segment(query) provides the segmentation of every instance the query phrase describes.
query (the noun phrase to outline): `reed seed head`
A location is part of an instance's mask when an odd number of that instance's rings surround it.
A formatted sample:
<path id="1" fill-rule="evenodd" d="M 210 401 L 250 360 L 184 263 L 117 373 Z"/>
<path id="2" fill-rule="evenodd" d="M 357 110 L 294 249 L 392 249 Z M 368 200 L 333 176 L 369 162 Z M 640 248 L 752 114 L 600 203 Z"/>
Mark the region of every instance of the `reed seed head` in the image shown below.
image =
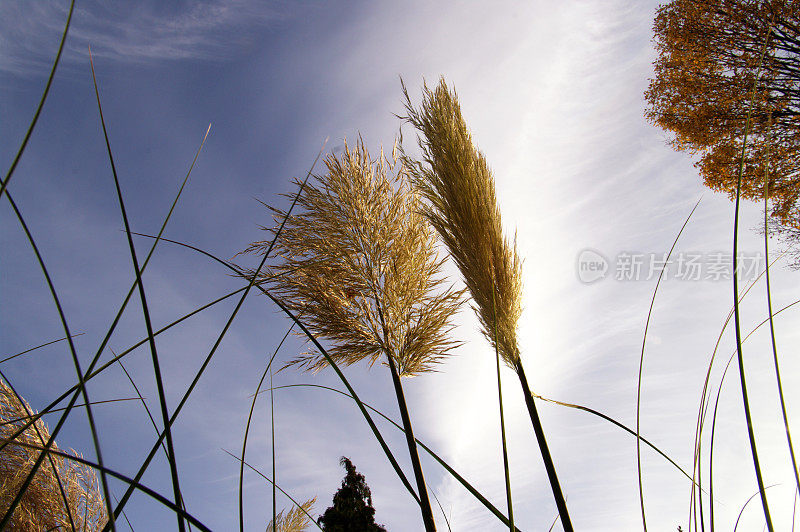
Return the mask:
<path id="1" fill-rule="evenodd" d="M 343 153 L 326 157 L 326 173 L 304 187 L 297 202 L 298 213 L 288 217 L 274 249 L 279 260 L 263 276 L 268 286 L 314 335 L 330 341 L 329 355 L 338 363 L 351 364 L 367 358 L 371 365 L 383 355 L 394 357 L 401 377 L 433 370 L 457 343 L 450 341 L 451 319 L 461 303 L 462 290 L 443 289 L 440 274 L 443 261 L 437 257 L 435 233 L 420 213 L 420 199 L 411 186 L 406 168 L 398 160 L 394 149 L 391 158 L 382 152 L 376 160 L 371 159 L 361 139 L 352 150 L 346 143 Z M 313 370 L 319 370 L 328 364 L 320 353 L 310 352 L 296 358 L 289 363 Z M 264 253 L 269 241 L 254 242 L 245 252 Z M 277 225 L 286 217 L 286 212 L 270 207 Z M 278 229 L 264 228 L 273 236 Z"/>
<path id="2" fill-rule="evenodd" d="M 285 515 L 283 510 L 278 513 L 274 523 L 271 519 L 266 528 L 266 532 L 305 532 L 309 527 L 311 523 L 307 513 L 311 513 L 313 505 L 316 501 L 316 497 L 302 503 L 301 508 L 297 506 L 293 506 Z"/>
<path id="3" fill-rule="evenodd" d="M 106 523 L 105 505 L 94 470 L 78 462 L 74 462 L 57 455 L 51 455 L 55 471 L 49 459 L 44 460 L 12 516 L 10 531 L 71 530 L 69 518 L 58 482 L 60 478 L 69 508 L 69 513 L 77 530 L 100 531 Z M 0 513 L 5 514 L 18 492 L 50 436 L 47 426 L 39 419 L 0 451 Z M 27 422 L 32 411 L 25 400 L 20 401 L 7 384 L 0 378 L 0 443 L 6 443 L 16 431 Z M 60 450 L 54 443 L 51 449 Z"/>
<path id="4" fill-rule="evenodd" d="M 517 255 L 516 244 L 510 245 L 503 235 L 500 212 L 496 200 L 494 180 L 484 156 L 474 145 L 462 114 L 456 93 L 441 79 L 434 91 L 424 86 L 422 108 L 416 109 L 411 103 L 407 89 L 403 86 L 407 116 L 401 117 L 418 129 L 417 140 L 422 153 L 422 161 L 414 160 L 401 149 L 401 160 L 408 169 L 415 187 L 427 201 L 423 209 L 424 214 L 438 232 L 456 262 L 474 302 L 473 308 L 478 316 L 483 333 L 511 368 L 520 362 L 516 330 L 521 311 L 521 262 Z"/>

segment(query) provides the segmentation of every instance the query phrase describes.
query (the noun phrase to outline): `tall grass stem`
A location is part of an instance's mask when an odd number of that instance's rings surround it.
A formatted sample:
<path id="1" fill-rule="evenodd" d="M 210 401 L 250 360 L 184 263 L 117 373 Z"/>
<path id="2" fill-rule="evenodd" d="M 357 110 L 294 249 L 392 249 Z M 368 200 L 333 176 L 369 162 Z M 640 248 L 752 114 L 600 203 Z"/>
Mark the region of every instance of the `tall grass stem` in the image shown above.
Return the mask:
<path id="1" fill-rule="evenodd" d="M 644 358 L 647 334 L 657 293 L 671 255 L 683 231 L 700 203 L 699 199 L 686 218 L 681 228 L 675 238 L 660 271 L 653 293 L 647 315 L 643 336 L 638 372 L 637 385 L 636 420 L 636 432 L 637 440 L 636 444 L 637 458 L 637 475 L 641 513 L 643 529 L 646 532 L 647 528 L 645 510 L 642 475 L 641 458 L 640 425 L 641 400 L 643 369 Z"/>
<path id="2" fill-rule="evenodd" d="M 91 51 L 89 48 L 89 57 L 93 84 L 103 133 L 113 177 L 121 214 L 126 232 L 130 254 L 136 278 L 148 340 L 152 364 L 156 382 L 159 403 L 166 434 L 166 442 L 169 455 L 168 461 L 170 469 L 175 504 L 179 505 L 182 499 L 180 490 L 179 475 L 177 469 L 177 459 L 174 448 L 171 428 L 168 423 L 169 417 L 159 359 L 155 342 L 145 290 L 128 219 L 117 171 L 112 152 L 106 124 L 103 113 Z M 185 524 L 183 518 L 177 515 L 179 532 L 185 532 Z M 111 506 L 110 497 L 106 491 L 106 495 L 110 511 Z M 110 520 L 114 529 L 113 518 Z"/>
<path id="3" fill-rule="evenodd" d="M 569 514 L 567 510 L 565 497 L 562 492 L 555 468 L 533 398 L 521 362 L 518 361 L 515 369 L 521 384 L 525 401 L 534 430 L 556 504 L 562 524 L 565 532 L 573 532 L 573 528 Z"/>

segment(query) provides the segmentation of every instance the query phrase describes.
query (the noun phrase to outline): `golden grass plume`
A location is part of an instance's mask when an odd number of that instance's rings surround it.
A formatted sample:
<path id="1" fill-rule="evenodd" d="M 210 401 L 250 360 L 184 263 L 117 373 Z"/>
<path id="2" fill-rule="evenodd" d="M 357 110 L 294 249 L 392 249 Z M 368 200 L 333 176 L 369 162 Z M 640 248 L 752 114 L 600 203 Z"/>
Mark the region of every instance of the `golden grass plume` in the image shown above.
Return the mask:
<path id="1" fill-rule="evenodd" d="M 289 309 L 297 313 L 309 330 L 319 338 L 327 338 L 333 345 L 327 352 L 338 363 L 351 364 L 367 358 L 371 365 L 383 355 L 390 356 L 397 363 L 399 376 L 409 376 L 433 370 L 457 343 L 450 340 L 451 318 L 461 304 L 462 291 L 442 287 L 440 275 L 443 261 L 437 255 L 435 233 L 420 213 L 420 198 L 412 188 L 406 168 L 398 160 L 394 149 L 390 159 L 381 149 L 379 158 L 372 160 L 360 137 L 354 149 L 346 145 L 341 155 L 331 154 L 325 160 L 327 172 L 302 189 L 297 205 L 302 212 L 289 216 L 274 249 L 279 262 L 261 277 Z M 317 371 L 328 364 L 322 354 L 312 352 L 301 355 L 289 363 Z M 269 243 L 262 240 L 246 248 L 245 253 L 264 253 Z M 287 215 L 283 211 L 270 207 L 278 223 Z M 278 229 L 263 228 L 273 236 Z"/>
<path id="2" fill-rule="evenodd" d="M 10 530 L 21 531 L 35 531 L 59 529 L 71 531 L 70 514 L 76 530 L 98 531 L 102 529 L 106 521 L 105 505 L 94 470 L 87 466 L 52 454 L 52 461 L 44 461 L 15 511 L 10 522 Z M 50 435 L 48 427 L 39 419 L 0 451 L 0 514 L 6 512 L 41 452 L 38 448 L 44 446 Z M 6 442 L 27 420 L 33 412 L 27 402 L 20 400 L 9 386 L 0 378 L 0 442 Z M 69 515 L 59 485 L 59 478 L 69 507 Z M 59 450 L 54 443 L 51 448 Z"/>
<path id="3" fill-rule="evenodd" d="M 510 245 L 503 235 L 501 217 L 497 204 L 493 176 L 482 153 L 474 146 L 462 114 L 456 93 L 448 88 L 443 78 L 433 91 L 424 84 L 422 108 L 417 109 L 412 105 L 405 84 L 403 90 L 407 115 L 402 117 L 419 131 L 417 139 L 422 153 L 422 162 L 415 160 L 401 148 L 401 160 L 408 169 L 415 186 L 427 201 L 423 211 L 445 243 L 462 274 L 465 283 L 475 303 L 473 307 L 480 321 L 483 333 L 511 368 L 520 362 L 516 330 L 521 311 L 521 263 L 516 251 L 516 244 Z"/>
<path id="4" fill-rule="evenodd" d="M 312 507 L 316 501 L 316 497 L 306 501 L 301 504 L 302 508 L 294 505 L 285 515 L 283 510 L 276 515 L 275 523 L 271 519 L 266 528 L 266 532 L 305 532 L 312 523 L 307 514 L 312 511 Z"/>

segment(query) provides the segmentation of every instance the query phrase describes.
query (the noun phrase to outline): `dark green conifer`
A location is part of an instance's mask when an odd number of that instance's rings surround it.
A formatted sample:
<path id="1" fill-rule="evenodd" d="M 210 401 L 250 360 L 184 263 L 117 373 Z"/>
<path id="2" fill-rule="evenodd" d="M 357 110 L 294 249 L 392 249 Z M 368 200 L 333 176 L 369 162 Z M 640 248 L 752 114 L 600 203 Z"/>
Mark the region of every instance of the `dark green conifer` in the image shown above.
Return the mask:
<path id="1" fill-rule="evenodd" d="M 376 524 L 374 518 L 375 510 L 372 505 L 371 491 L 366 483 L 363 475 L 357 472 L 356 468 L 348 458 L 342 457 L 339 462 L 346 469 L 347 473 L 338 491 L 334 494 L 333 503 L 317 521 L 325 532 L 386 532 L 385 528 L 381 525 Z"/>

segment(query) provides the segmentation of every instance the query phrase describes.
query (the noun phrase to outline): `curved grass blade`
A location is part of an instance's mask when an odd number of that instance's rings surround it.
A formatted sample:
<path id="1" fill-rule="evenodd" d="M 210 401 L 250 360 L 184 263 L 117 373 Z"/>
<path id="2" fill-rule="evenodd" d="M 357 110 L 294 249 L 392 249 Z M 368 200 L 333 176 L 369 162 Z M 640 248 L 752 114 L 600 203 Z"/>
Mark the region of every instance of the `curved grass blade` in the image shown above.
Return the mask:
<path id="1" fill-rule="evenodd" d="M 717 408 L 722 387 L 728 369 L 738 351 L 738 348 L 730 357 L 720 380 L 720 384 L 718 389 L 712 421 L 712 430 L 709 457 L 709 476 L 710 487 L 709 491 L 710 503 L 710 523 L 713 531 L 713 461 L 714 431 L 716 420 Z M 743 344 L 762 326 L 771 320 L 768 318 L 763 320 L 749 332 L 741 342 Z M 797 304 L 800 303 L 800 299 L 783 307 L 772 315 L 773 318 Z"/>
<path id="2" fill-rule="evenodd" d="M 636 444 L 637 454 L 637 475 L 643 530 L 646 532 L 647 528 L 645 512 L 642 475 L 641 458 L 640 429 L 641 395 L 644 356 L 647 334 L 654 304 L 660 283 L 666 270 L 669 259 L 682 233 L 699 204 L 701 200 L 698 200 L 686 218 L 681 228 L 675 238 L 662 267 L 655 287 L 653 293 L 648 311 L 643 337 L 638 373 L 637 386 L 636 421 L 636 436 L 637 440 Z"/>
<path id="3" fill-rule="evenodd" d="M 30 415 L 9 420 L 0 423 L 0 426 L 16 423 L 33 419 L 39 420 L 43 415 L 30 413 Z M 111 403 L 133 401 L 140 401 L 140 397 L 131 397 L 127 398 L 122 398 L 105 400 L 95 401 L 92 402 L 92 406 Z M 54 408 L 40 414 L 50 414 L 66 410 L 66 408 Z M 76 408 L 86 407 L 85 404 L 80 403 L 73 406 Z M 0 377 L 5 378 L 1 371 L 0 373 Z"/>
<path id="4" fill-rule="evenodd" d="M 177 325 L 185 320 L 214 305 L 226 299 L 244 291 L 247 287 L 242 287 L 223 296 L 207 304 L 200 307 L 156 331 L 154 337 Z M 148 339 L 145 338 L 119 354 L 106 363 L 86 375 L 85 379 L 87 382 L 116 363 L 116 362 L 129 354 L 139 347 L 147 343 Z M 67 410 L 67 408 L 56 409 L 55 406 L 68 397 L 72 393 L 79 390 L 79 385 L 74 385 L 49 404 L 38 413 L 32 416 L 30 423 L 34 422 L 47 413 L 60 410 Z M 25 425 L 20 431 L 27 429 L 28 425 Z M 73 405 L 76 406 L 84 406 L 82 405 Z"/>
<path id="5" fill-rule="evenodd" d="M 239 491 L 238 495 L 239 511 L 239 519 L 240 531 L 244 531 L 243 502 L 243 480 L 246 455 L 247 442 L 253 413 L 257 397 L 259 392 L 268 372 L 271 374 L 271 365 L 283 344 L 295 326 L 291 325 L 277 346 L 262 375 L 257 386 L 256 392 L 251 403 L 243 439 L 239 477 Z M 275 478 L 274 455 L 274 421 L 273 424 L 272 436 L 273 458 L 273 478 Z M 273 492 L 273 523 L 277 523 L 275 498 Z M 270 391 L 272 389 L 270 384 Z"/>
<path id="6" fill-rule="evenodd" d="M 70 26 L 74 8 L 75 0 L 72 0 L 57 54 L 52 67 L 43 93 L 32 120 L 20 146 L 4 179 L 0 183 L 0 199 L 6 189 L 31 136 L 42 110 L 50 89 L 64 46 Z"/>
<path id="7" fill-rule="evenodd" d="M 103 465 L 99 440 L 91 408 L 91 402 L 84 384 L 84 379 L 80 364 L 65 315 L 53 283 L 45 264 L 31 233 L 9 191 L 7 191 L 6 196 L 26 236 L 44 276 L 56 308 L 69 345 L 73 363 L 78 376 L 82 394 L 86 405 L 86 410 L 98 464 Z M 0 530 L 5 529 L 14 511 L 18 505 L 44 460 L 46 453 L 40 453 L 29 473 L 0 522 Z M 50 449 L 54 442 L 58 432 L 66 419 L 66 411 L 52 432 L 45 446 L 46 449 Z M 105 474 L 101 471 L 100 479 L 107 505 L 107 509 L 110 514 L 110 499 Z M 24 429 L 19 429 L 10 439 L 16 438 Z M 3 442 L 1 449 L 9 442 Z M 73 399 L 77 399 L 77 392 Z"/>
<path id="8" fill-rule="evenodd" d="M 390 354 L 387 359 L 391 374 L 399 409 L 401 414 L 401 419 L 405 428 L 404 433 L 409 451 L 418 491 L 419 503 L 426 532 L 435 532 L 436 528 L 432 510 L 418 452 L 416 445 L 416 440 L 414 436 L 407 405 L 394 359 Z"/>
<path id="9" fill-rule="evenodd" d="M 719 403 L 719 399 L 721 394 L 723 382 L 731 363 L 733 359 L 732 355 L 723 372 L 716 396 L 712 419 L 711 440 L 709 448 L 709 519 L 710 529 L 714 531 L 714 509 L 713 486 L 713 455 L 715 436 L 715 430 Z"/>
<path id="10" fill-rule="evenodd" d="M 436 501 L 442 513 L 443 517 L 444 518 L 449 532 L 453 532 L 448 518 L 440 501 L 437 496 L 436 497 L 435 491 L 431 491 L 431 493 Z"/>
<path id="11" fill-rule="evenodd" d="M 353 397 L 383 450 L 404 485 L 415 500 L 419 503 L 419 498 L 406 477 L 368 413 L 362 406 L 362 402 L 355 393 L 344 375 L 322 346 L 318 342 L 314 336 L 308 331 L 300 321 L 273 296 L 258 284 L 257 288 L 279 306 L 283 312 L 293 320 L 302 330 L 324 357 L 348 389 L 353 393 Z M 161 239 L 193 250 L 210 258 L 236 273 L 237 276 L 255 279 L 254 274 L 244 272 L 236 267 L 206 251 L 196 247 L 176 241 L 167 239 Z"/>
<path id="12" fill-rule="evenodd" d="M 113 365 L 113 361 L 103 366 L 98 371 L 92 372 L 116 327 L 128 302 L 137 286 L 134 280 L 107 332 L 88 367 L 84 376 L 84 381 L 88 380 L 102 370 Z M 150 260 L 183 191 L 201 151 L 210 130 L 210 124 L 198 149 L 187 173 L 158 233 L 142 266 L 141 271 L 144 271 Z M 84 384 L 80 382 L 67 392 L 54 401 L 14 434 L 11 439 L 15 438 L 25 430 L 43 414 L 66 398 L 70 393 L 75 392 L 61 419 L 51 433 L 55 437 L 72 408 Z M 169 325 L 173 325 L 211 305 L 210 304 Z M 0 450 L 4 449 L 6 442 L 1 442 Z M 147 341 L 146 339 L 136 346 L 141 345 Z"/>
<path id="13" fill-rule="evenodd" d="M 771 31 L 771 26 L 767 32 L 759 60 L 751 94 L 751 101 L 748 107 L 743 135 L 741 154 L 738 167 L 733 231 L 733 255 L 732 259 L 733 277 L 734 322 L 740 381 L 748 434 L 755 473 L 767 526 L 769 532 L 773 532 L 774 528 L 771 519 L 757 451 L 747 391 L 745 372 L 741 342 L 740 316 L 738 302 L 738 229 L 742 179 L 745 161 L 747 141 L 758 81 L 763 60 L 766 53 Z"/>
<path id="14" fill-rule="evenodd" d="M 61 479 L 61 475 L 53 460 L 52 456 L 48 455 L 49 464 L 53 472 L 71 529 L 74 532 L 75 530 L 75 524 L 72 516 L 71 505 L 70 505 Z M 25 412 L 29 418 L 32 416 L 32 412 L 26 403 L 4 373 L 0 370 L 0 377 L 11 391 L 19 405 L 21 410 Z M 33 427 L 41 444 L 45 446 L 45 440 L 38 426 L 34 423 Z M 20 418 L 11 422 L 19 421 Z M 87 521 L 84 518 L 84 523 Z"/>
<path id="15" fill-rule="evenodd" d="M 0 364 L 26 354 L 33 351 L 55 343 L 66 340 L 66 336 L 52 341 L 41 344 L 18 353 L 14 355 L 9 356 L 3 359 L 0 359 Z M 82 335 L 86 333 L 79 333 L 71 336 L 74 338 Z"/>
<path id="16" fill-rule="evenodd" d="M 181 508 L 177 506 L 170 500 L 154 490 L 127 476 L 79 456 L 78 456 L 55 450 L 27 444 L 15 443 L 17 445 L 41 451 L 46 451 L 42 454 L 51 454 L 80 463 L 100 471 L 101 467 L 104 473 L 121 481 L 127 484 L 132 488 L 141 491 L 170 509 L 174 512 L 181 514 L 183 518 L 192 523 L 200 530 L 210 532 L 212 531 L 196 518 Z"/>
<path id="17" fill-rule="evenodd" d="M 301 509 L 301 510 L 321 531 L 322 529 L 317 522 L 305 509 L 301 504 L 300 504 L 278 485 L 258 470 L 248 463 L 245 462 L 240 458 L 234 455 L 225 449 L 221 449 L 236 460 L 244 462 L 246 466 L 255 472 L 260 476 L 269 482 L 273 486 L 279 490 L 288 498 L 289 498 L 294 505 Z"/>
<path id="18" fill-rule="evenodd" d="M 707 395 L 711 377 L 714 361 L 725 331 L 730 321 L 733 316 L 734 310 L 732 306 L 723 324 L 716 340 L 714 348 L 711 355 L 702 390 L 696 424 L 695 439 L 693 461 L 693 485 L 690 494 L 690 502 L 689 519 L 691 523 L 695 502 L 695 485 L 701 486 L 699 481 L 695 483 L 695 474 L 699 475 L 702 465 L 702 456 L 701 452 L 702 444 L 702 435 L 704 427 L 706 412 L 710 404 L 710 399 Z M 746 288 L 739 298 L 740 303 L 755 285 L 760 278 L 764 275 L 765 271 L 762 271 Z M 771 266 L 785 255 L 785 252 L 772 261 Z"/>
<path id="19" fill-rule="evenodd" d="M 756 492 L 750 497 L 747 500 L 741 509 L 739 513 L 734 527 L 733 532 L 737 532 L 736 531 L 738 527 L 739 521 L 744 511 L 747 506 L 756 496 L 760 494 L 760 492 Z M 766 487 L 765 489 L 768 489 L 777 485 L 778 484 L 774 484 Z"/>
<path id="20" fill-rule="evenodd" d="M 210 351 L 172 415 L 165 425 L 165 429 L 161 434 L 142 465 L 137 472 L 135 478 L 137 482 L 141 479 L 154 456 L 170 425 L 174 422 L 196 386 L 205 370 L 213 357 L 253 286 L 260 288 L 254 280 L 265 264 L 274 244 L 274 239 L 269 248 L 264 255 L 254 274 Z M 301 192 L 322 152 L 323 146 L 314 161 L 299 189 L 294 201 L 287 212 L 287 217 L 297 202 Z M 128 488 L 114 511 L 114 515 L 118 516 L 124 507 L 132 493 L 132 489 Z M 285 217 L 274 238 L 278 238 L 286 220 Z M 235 270 L 233 266 L 228 266 Z"/>
<path id="21" fill-rule="evenodd" d="M 765 170 L 766 174 L 764 180 L 764 246 L 766 266 L 765 272 L 766 290 L 770 331 L 770 335 L 774 366 L 779 397 L 788 446 L 797 488 L 800 492 L 800 472 L 798 468 L 790 432 L 779 367 L 774 327 L 772 316 L 772 306 L 770 276 L 769 270 L 768 217 L 769 179 L 769 156 L 770 140 L 769 129 L 767 129 L 767 158 Z"/>
<path id="22" fill-rule="evenodd" d="M 10 439 L 14 439 L 25 430 L 48 410 L 57 404 L 74 390 L 74 394 L 68 406 L 64 409 L 64 413 L 51 433 L 51 439 L 54 440 L 72 409 L 78 396 L 85 388 L 84 380 L 79 379 L 78 385 L 72 387 L 68 392 L 52 403 L 49 407 L 38 414 L 19 429 Z M 142 272 L 147 265 L 169 220 L 197 159 L 210 129 L 210 125 L 205 136 L 185 177 L 181 186 L 161 227 L 158 235 L 142 267 Z M 136 286 L 135 281 L 130 289 L 101 344 L 87 369 L 87 375 L 91 374 L 92 369 L 97 362 L 104 348 L 115 328 Z M 23 228 L 27 229 L 9 193 L 8 198 L 23 223 Z M 67 333 L 67 338 L 71 348 L 74 352 L 71 337 Z M 7 442 L 1 442 L 0 451 L 4 448 Z M 104 368 L 112 365 L 108 363 Z M 103 474 L 101 470 L 101 479 Z"/>
<path id="23" fill-rule="evenodd" d="M 693 478 L 671 458 L 648 440 L 639 434 L 638 437 L 636 432 L 615 419 L 597 410 L 581 405 L 559 401 L 541 396 L 533 393 L 534 397 L 543 401 L 583 411 L 592 414 L 609 422 L 624 430 L 640 440 L 664 458 L 680 471 L 685 476 L 691 481 L 694 482 Z"/>
<path id="24" fill-rule="evenodd" d="M 417 439 L 417 443 L 433 458 L 458 480 L 472 494 L 508 526 L 509 520 L 468 484 L 463 478 L 422 442 Z M 535 398 L 561 406 L 577 409 L 592 414 L 612 423 L 635 437 L 636 432 L 613 418 L 596 410 L 585 406 L 559 401 L 534 394 Z M 692 481 L 692 477 L 671 458 L 648 440 L 641 435 L 640 440 L 664 458 L 684 475 L 688 480 Z M 315 384 L 292 384 L 274 387 L 276 389 L 299 387 L 314 387 L 332 391 L 345 396 L 350 397 L 347 393 L 327 386 Z M 401 426 L 384 414 L 365 402 L 366 407 L 376 413 L 399 429 L 403 430 Z M 785 307 L 782 311 L 789 307 Z"/>
<path id="25" fill-rule="evenodd" d="M 159 430 L 154 418 L 146 402 L 134 380 L 123 364 L 121 360 L 112 349 L 111 351 L 120 367 L 133 387 L 138 397 L 138 399 L 144 408 L 157 436 L 159 434 Z M 169 451 L 162 441 L 162 450 L 164 451 L 166 459 L 170 459 Z M 186 510 L 185 502 L 182 496 L 179 502 L 180 507 Z M 188 527 L 191 532 L 191 524 Z M 123 511 L 123 516 L 125 515 Z"/>
<path id="26" fill-rule="evenodd" d="M 108 135 L 107 127 L 104 118 L 91 51 L 89 47 L 89 58 L 92 75 L 92 79 L 103 133 L 118 199 L 119 207 L 128 241 L 130 256 L 132 261 L 142 308 L 142 312 L 147 333 L 152 365 L 157 387 L 158 398 L 166 434 L 166 442 L 169 455 L 168 463 L 169 463 L 175 503 L 177 506 L 182 499 L 180 489 L 179 475 L 177 469 L 177 458 L 174 448 L 171 429 L 168 424 L 169 416 L 165 395 L 159 359 L 155 343 L 145 290 L 127 215 L 124 201 Z M 182 518 L 178 515 L 178 528 L 180 532 L 185 532 L 185 524 Z M 109 513 L 111 508 L 109 494 L 106 493 L 109 506 Z"/>

